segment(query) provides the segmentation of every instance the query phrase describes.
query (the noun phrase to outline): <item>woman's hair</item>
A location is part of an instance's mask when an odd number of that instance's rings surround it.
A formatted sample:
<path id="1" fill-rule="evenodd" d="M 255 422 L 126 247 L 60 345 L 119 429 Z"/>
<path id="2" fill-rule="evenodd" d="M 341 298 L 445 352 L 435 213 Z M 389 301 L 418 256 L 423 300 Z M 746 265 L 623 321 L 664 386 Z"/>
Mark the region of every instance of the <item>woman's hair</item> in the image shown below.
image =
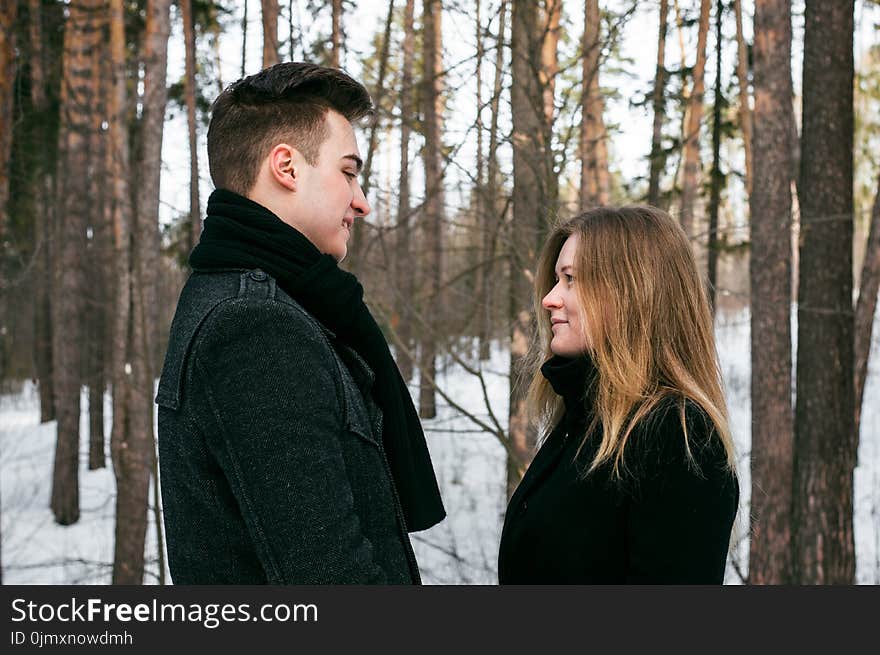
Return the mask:
<path id="1" fill-rule="evenodd" d="M 599 207 L 587 211 L 556 227 L 545 244 L 535 277 L 535 302 L 538 330 L 527 364 L 535 372 L 527 395 L 531 418 L 544 426 L 555 424 L 563 414 L 563 402 L 540 372 L 540 365 L 550 357 L 551 325 L 548 312 L 542 308 L 541 300 L 556 285 L 555 265 L 563 244 L 573 234 L 579 237 L 574 260 L 574 289 L 580 304 L 580 325 L 589 332 L 589 351 L 599 372 L 593 391 L 597 409 L 580 445 L 579 454 L 592 430 L 601 425 L 603 437 L 587 473 L 610 460 L 614 475 L 619 477 L 626 444 L 635 427 L 665 400 L 677 403 L 688 455 L 692 461 L 685 418 L 685 402 L 692 401 L 708 415 L 726 451 L 728 466 L 733 470 L 735 461 L 714 337 L 713 321 L 703 283 L 684 230 L 665 212 L 649 206 Z"/>

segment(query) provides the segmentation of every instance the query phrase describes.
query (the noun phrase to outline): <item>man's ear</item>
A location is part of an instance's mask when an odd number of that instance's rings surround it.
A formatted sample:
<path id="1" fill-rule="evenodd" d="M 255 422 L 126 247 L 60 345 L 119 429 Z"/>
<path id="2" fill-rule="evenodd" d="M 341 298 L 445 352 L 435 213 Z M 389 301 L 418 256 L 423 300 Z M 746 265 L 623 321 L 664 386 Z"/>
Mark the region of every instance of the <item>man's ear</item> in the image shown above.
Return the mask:
<path id="1" fill-rule="evenodd" d="M 296 163 L 299 159 L 297 150 L 288 144 L 284 143 L 279 143 L 271 151 L 269 157 L 269 169 L 271 177 L 274 181 L 290 191 L 296 191 L 298 182 L 297 173 L 298 173 Z"/>

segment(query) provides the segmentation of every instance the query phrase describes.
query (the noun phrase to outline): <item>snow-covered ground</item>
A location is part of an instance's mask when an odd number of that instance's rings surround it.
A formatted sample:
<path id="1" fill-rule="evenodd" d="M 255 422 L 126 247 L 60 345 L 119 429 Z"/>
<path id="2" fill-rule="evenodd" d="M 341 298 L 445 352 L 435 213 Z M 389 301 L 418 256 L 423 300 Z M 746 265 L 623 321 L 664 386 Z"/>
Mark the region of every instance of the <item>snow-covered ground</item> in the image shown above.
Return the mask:
<path id="1" fill-rule="evenodd" d="M 113 523 L 115 488 L 111 466 L 98 471 L 87 469 L 88 415 L 83 413 L 80 482 L 81 516 L 79 523 L 65 527 L 55 525 L 49 507 L 55 423 L 39 425 L 38 393 L 28 382 L 18 394 L 0 396 L 0 502 L 2 506 L 2 548 L 3 582 L 9 584 L 46 584 L 109 583 L 113 551 Z M 424 423 L 449 518 L 430 530 L 413 535 L 416 553 L 426 584 L 495 584 L 497 551 L 505 506 L 505 451 L 495 437 L 480 430 L 471 420 L 438 398 L 438 417 Z M 747 571 L 749 478 L 748 460 L 750 421 L 749 382 L 749 319 L 747 311 L 719 317 L 716 330 L 733 431 L 738 445 L 741 504 L 726 581 L 734 585 L 741 582 L 736 570 Z M 880 584 L 880 368 L 876 346 L 878 326 L 875 330 L 875 353 L 868 375 L 862 419 L 858 466 L 855 473 L 855 530 L 858 584 Z M 479 419 L 492 424 L 480 380 L 452 363 L 439 375 L 438 382 L 451 399 Z M 486 395 L 495 417 L 504 427 L 507 413 L 507 351 L 497 347 L 482 368 Z M 147 583 L 158 582 L 158 558 L 152 513 L 147 538 Z M 106 431 L 109 435 L 110 402 L 105 396 Z M 87 392 L 83 392 L 83 409 L 87 407 Z"/>

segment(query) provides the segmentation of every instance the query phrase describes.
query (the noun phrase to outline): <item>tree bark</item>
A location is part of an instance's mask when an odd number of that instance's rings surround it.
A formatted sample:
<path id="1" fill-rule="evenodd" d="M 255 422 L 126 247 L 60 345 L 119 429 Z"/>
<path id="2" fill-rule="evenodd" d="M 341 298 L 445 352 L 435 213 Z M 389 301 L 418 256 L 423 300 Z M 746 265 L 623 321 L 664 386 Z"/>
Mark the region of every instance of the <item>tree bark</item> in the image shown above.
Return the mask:
<path id="1" fill-rule="evenodd" d="M 491 120 L 487 161 L 485 197 L 482 204 L 484 218 L 483 237 L 484 241 L 483 250 L 488 263 L 485 268 L 485 273 L 482 279 L 481 296 L 485 301 L 482 306 L 480 336 L 480 360 L 489 361 L 493 321 L 494 275 L 497 269 L 495 260 L 496 254 L 497 237 L 504 224 L 504 216 L 499 214 L 498 171 L 498 149 L 499 113 L 502 88 L 502 74 L 504 63 L 504 45 L 508 0 L 502 0 L 499 10 L 499 26 L 496 41 L 496 54 L 491 105 Z"/>
<path id="2" fill-rule="evenodd" d="M 442 6 L 440 0 L 425 0 L 423 8 L 424 112 L 425 140 L 424 155 L 425 177 L 425 197 L 422 222 L 425 229 L 425 270 L 428 275 L 425 280 L 429 289 L 427 296 L 435 316 L 445 317 L 445 309 L 441 292 L 444 206 L 442 136 L 443 122 L 442 41 Z M 436 374 L 437 334 L 427 329 L 420 340 L 419 360 L 420 376 L 419 403 L 419 413 L 422 418 L 428 419 L 436 417 L 436 391 L 433 384 Z M 437 325 L 441 322 L 434 320 L 432 324 Z"/>
<path id="3" fill-rule="evenodd" d="M 548 129 L 541 75 L 544 32 L 541 28 L 536 4 L 525 0 L 512 0 L 512 69 L 511 102 L 513 125 L 512 139 L 514 172 L 513 207 L 509 254 L 510 274 L 509 322 L 511 326 L 509 371 L 510 375 L 509 436 L 512 455 L 508 457 L 507 485 L 508 495 L 514 490 L 533 454 L 537 434 L 528 424 L 525 401 L 527 383 L 522 368 L 533 326 L 532 291 L 533 267 L 541 234 L 555 210 L 555 175 L 547 167 L 550 143 L 546 140 Z"/>
<path id="4" fill-rule="evenodd" d="M 331 42 L 330 65 L 339 68 L 341 59 L 340 53 L 342 40 L 341 29 L 341 21 L 343 9 L 342 4 L 342 0 L 332 0 L 332 19 Z"/>
<path id="5" fill-rule="evenodd" d="M 789 120 L 791 111 L 791 0 L 757 0 L 754 17 L 755 173 L 763 182 L 754 188 L 750 198 L 751 222 L 750 281 L 751 291 L 751 534 L 749 560 L 749 582 L 757 584 L 788 584 L 791 580 L 791 527 L 793 434 L 791 333 L 792 261 Z"/>
<path id="6" fill-rule="evenodd" d="M 97 19 L 102 0 L 81 0 L 70 4 L 64 38 L 63 69 L 61 97 L 61 124 L 59 136 L 58 181 L 60 219 L 57 226 L 58 255 L 54 264 L 52 288 L 57 294 L 52 305 L 55 314 L 52 321 L 57 423 L 57 440 L 54 463 L 51 506 L 56 522 L 63 525 L 75 523 L 79 517 L 78 465 L 80 436 L 80 391 L 84 363 L 83 340 L 84 255 L 87 246 L 86 232 L 91 210 L 89 194 L 82 191 L 89 188 L 90 146 L 92 123 L 93 80 L 98 79 L 99 73 L 94 67 L 93 51 L 100 46 L 100 33 L 97 28 Z"/>
<path id="7" fill-rule="evenodd" d="M 410 262 L 412 261 L 411 243 L 409 152 L 411 133 L 411 121 L 413 114 L 413 71 L 415 55 L 414 12 L 414 0 L 406 0 L 404 18 L 404 27 L 402 81 L 400 96 L 401 124 L 400 163 L 397 227 L 397 256 L 394 263 L 395 269 L 395 279 L 399 285 L 400 295 L 396 302 L 400 308 L 400 322 L 398 333 L 402 343 L 412 352 L 413 318 L 411 309 L 415 288 Z M 413 375 L 414 363 L 409 353 L 399 347 L 396 360 L 404 380 L 409 382 Z"/>
<path id="8" fill-rule="evenodd" d="M 52 187 L 50 181 L 52 175 L 44 165 L 34 182 L 35 213 L 36 269 L 35 276 L 37 280 L 35 297 L 34 338 L 34 357 L 36 373 L 39 383 L 40 405 L 40 422 L 44 423 L 55 419 L 52 361 L 51 285 L 52 279 L 49 208 Z M 31 103 L 35 112 L 42 115 L 47 111 L 46 80 L 44 64 L 42 17 L 41 0 L 29 0 L 29 14 Z M 41 125 L 36 138 L 40 148 L 48 148 L 49 142 L 45 121 L 40 121 Z"/>
<path id="9" fill-rule="evenodd" d="M 806 1 L 803 79 L 803 123 L 800 176 L 801 242 L 799 283 L 796 430 L 794 461 L 794 559 L 796 582 L 803 584 L 853 584 L 855 572 L 853 524 L 853 477 L 859 437 L 854 431 L 854 334 L 852 298 L 853 192 L 853 26 L 854 0 L 831 2 Z"/>
<path id="10" fill-rule="evenodd" d="M 17 66 L 16 59 L 15 26 L 17 16 L 18 2 L 14 0 L 4 3 L 0 11 L 0 247 L 5 243 L 9 219 L 7 206 L 10 182 L 9 173 L 12 147 L 13 127 L 14 86 Z"/>
<path id="11" fill-rule="evenodd" d="M 706 47 L 710 13 L 711 0 L 701 0 L 696 61 L 693 71 L 693 87 L 689 99 L 687 124 L 685 129 L 683 163 L 684 170 L 680 216 L 682 226 L 689 237 L 694 237 L 694 212 L 700 181 L 700 130 L 702 121 L 704 93 L 704 75 L 706 60 Z"/>
<path id="12" fill-rule="evenodd" d="M 150 474 L 155 446 L 153 435 L 153 375 L 156 345 L 155 332 L 158 325 L 158 311 L 156 273 L 158 269 L 158 209 L 162 135 L 167 94 L 165 76 L 169 28 L 169 0 L 148 0 L 144 61 L 145 69 L 142 128 L 143 146 L 138 168 L 142 175 L 138 196 L 136 219 L 133 223 L 129 301 L 130 321 L 121 333 L 129 335 L 129 354 L 120 371 L 130 381 L 125 393 L 128 404 L 125 428 L 117 434 L 115 428 L 111 447 L 117 479 L 116 539 L 113 574 L 113 584 L 142 584 L 144 568 L 144 550 Z"/>
<path id="13" fill-rule="evenodd" d="M 248 0 L 243 0 L 242 33 L 241 66 L 240 71 L 240 76 L 241 78 L 245 77 L 246 73 L 247 35 L 248 37 Z"/>
<path id="14" fill-rule="evenodd" d="M 190 230 L 189 249 L 192 250 L 198 243 L 202 227 L 199 192 L 199 174 L 197 144 L 196 91 L 196 68 L 195 53 L 196 47 L 195 28 L 192 10 L 192 0 L 179 0 L 184 26 L 185 50 L 185 76 L 186 98 L 190 159 Z"/>
<path id="15" fill-rule="evenodd" d="M 273 65 L 279 63 L 278 44 L 278 18 L 280 10 L 278 0 L 261 0 L 262 12 L 263 42 L 262 67 L 265 68 Z"/>
<path id="16" fill-rule="evenodd" d="M 580 207 L 581 211 L 591 207 L 607 205 L 610 197 L 610 177 L 608 169 L 608 161 L 605 124 L 603 116 L 604 102 L 599 85 L 599 72 L 601 45 L 600 33 L 601 23 L 598 0 L 585 0 L 585 22 L 582 45 L 583 49 L 582 64 L 582 118 L 580 140 L 581 168 L 580 197 Z"/>
<path id="17" fill-rule="evenodd" d="M 102 125 L 106 116 L 104 83 L 109 74 L 103 36 L 106 32 L 106 15 L 102 11 L 97 18 L 95 27 L 101 32 L 101 45 L 93 50 L 93 70 L 99 71 L 99 75 L 90 81 L 93 104 L 91 115 L 92 126 L 90 132 L 90 166 L 88 194 L 92 200 L 89 222 L 90 235 L 85 255 L 87 266 L 87 292 L 85 317 L 87 328 L 86 346 L 88 353 L 87 379 L 89 387 L 89 469 L 94 470 L 106 467 L 104 420 L 104 393 L 106 389 L 106 362 L 108 331 L 107 323 L 110 319 L 110 285 L 113 278 L 109 228 L 105 211 L 107 185 L 106 154 L 107 140 Z"/>
<path id="18" fill-rule="evenodd" d="M 668 0 L 661 0 L 659 11 L 659 20 L 657 61 L 652 98 L 653 116 L 653 127 L 649 179 L 648 204 L 657 207 L 661 207 L 660 179 L 665 167 L 665 156 L 662 143 L 662 130 L 665 117 L 665 87 L 666 83 L 665 48 L 668 19 Z"/>
<path id="19" fill-rule="evenodd" d="M 749 102 L 748 79 L 748 52 L 743 32 L 742 11 L 742 0 L 733 0 L 736 18 L 737 60 L 737 75 L 739 87 L 739 117 L 745 157 L 746 192 L 751 197 L 753 186 L 753 173 L 752 134 L 753 130 L 752 119 L 752 114 Z"/>
<path id="20" fill-rule="evenodd" d="M 722 107 L 724 103 L 721 75 L 722 35 L 722 24 L 724 8 L 724 0 L 718 0 L 716 4 L 715 27 L 716 44 L 715 53 L 715 65 L 716 63 L 713 108 L 712 143 L 712 166 L 710 176 L 710 187 L 707 264 L 708 276 L 708 295 L 711 309 L 714 315 L 717 299 L 717 283 L 719 248 L 722 242 L 718 235 L 719 214 L 721 201 L 721 193 L 725 178 L 720 166 Z"/>

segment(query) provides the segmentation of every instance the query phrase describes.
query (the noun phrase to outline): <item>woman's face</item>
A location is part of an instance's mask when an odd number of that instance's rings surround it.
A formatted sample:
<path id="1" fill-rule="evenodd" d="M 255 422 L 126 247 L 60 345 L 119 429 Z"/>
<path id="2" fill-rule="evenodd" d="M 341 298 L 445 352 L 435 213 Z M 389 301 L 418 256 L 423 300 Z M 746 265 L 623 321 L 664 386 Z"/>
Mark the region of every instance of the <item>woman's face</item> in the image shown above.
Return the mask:
<path id="1" fill-rule="evenodd" d="M 574 276 L 574 261 L 579 239 L 578 234 L 572 234 L 565 242 L 559 254 L 555 267 L 556 284 L 542 300 L 542 305 L 550 314 L 552 334 L 550 349 L 556 355 L 567 357 L 575 357 L 588 351 L 589 345 L 587 326 L 581 324 L 579 311 L 580 306 L 575 287 L 578 283 Z"/>

